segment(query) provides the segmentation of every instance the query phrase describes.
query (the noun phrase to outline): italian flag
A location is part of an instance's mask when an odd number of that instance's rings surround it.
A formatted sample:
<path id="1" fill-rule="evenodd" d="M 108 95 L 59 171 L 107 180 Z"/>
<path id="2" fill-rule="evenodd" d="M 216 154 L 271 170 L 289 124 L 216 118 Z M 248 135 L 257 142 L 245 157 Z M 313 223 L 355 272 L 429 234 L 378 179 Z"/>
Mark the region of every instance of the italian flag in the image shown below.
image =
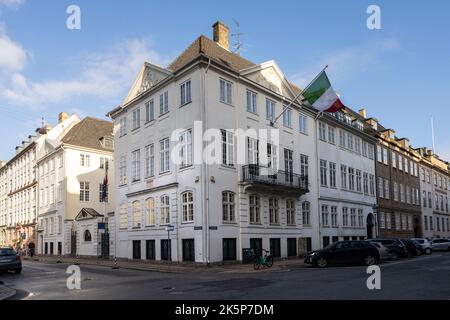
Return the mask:
<path id="1" fill-rule="evenodd" d="M 321 112 L 328 112 L 332 113 L 336 112 L 345 107 L 332 87 L 327 75 L 325 71 L 322 71 L 319 75 L 306 89 L 302 94 L 305 99 L 315 108 Z"/>

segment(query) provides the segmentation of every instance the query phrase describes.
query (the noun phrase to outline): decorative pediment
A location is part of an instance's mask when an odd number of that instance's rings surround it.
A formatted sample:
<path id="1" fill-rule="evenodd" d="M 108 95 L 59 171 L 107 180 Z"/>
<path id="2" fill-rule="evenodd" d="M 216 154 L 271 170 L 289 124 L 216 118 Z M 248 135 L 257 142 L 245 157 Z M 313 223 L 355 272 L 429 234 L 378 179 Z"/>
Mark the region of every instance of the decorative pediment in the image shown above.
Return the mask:
<path id="1" fill-rule="evenodd" d="M 75 219 L 75 221 L 86 220 L 92 219 L 95 218 L 104 217 L 95 210 L 91 208 L 83 208 L 78 214 Z"/>
<path id="2" fill-rule="evenodd" d="M 123 102 L 125 104 L 133 99 L 147 90 L 151 88 L 172 74 L 168 70 L 147 62 L 145 62 L 143 66 L 139 72 L 127 96 Z"/>
<path id="3" fill-rule="evenodd" d="M 241 74 L 249 79 L 270 90 L 284 96 L 292 99 L 295 98 L 295 94 L 292 89 L 281 70 L 277 65 L 275 61 L 272 60 L 252 67 L 244 70 L 242 70 Z"/>

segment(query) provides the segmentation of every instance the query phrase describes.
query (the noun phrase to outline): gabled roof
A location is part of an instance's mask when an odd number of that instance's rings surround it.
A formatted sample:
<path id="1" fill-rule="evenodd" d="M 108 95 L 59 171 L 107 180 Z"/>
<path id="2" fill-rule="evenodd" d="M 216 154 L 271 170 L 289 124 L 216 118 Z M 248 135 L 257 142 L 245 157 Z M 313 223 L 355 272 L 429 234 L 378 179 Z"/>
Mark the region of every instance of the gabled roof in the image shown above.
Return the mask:
<path id="1" fill-rule="evenodd" d="M 179 56 L 169 65 L 167 69 L 174 73 L 201 55 L 204 55 L 219 63 L 224 64 L 234 70 L 237 71 L 256 65 L 237 54 L 231 52 L 225 49 L 212 40 L 203 35 L 201 35 Z"/>
<path id="2" fill-rule="evenodd" d="M 101 143 L 100 139 L 106 136 L 112 136 L 113 132 L 113 123 L 108 121 L 103 120 L 90 117 L 87 117 L 77 124 L 66 134 L 62 140 L 63 143 L 93 149 L 109 151 L 113 150 L 105 149 Z"/>
<path id="3" fill-rule="evenodd" d="M 83 208 L 75 218 L 76 221 L 86 219 L 90 219 L 94 218 L 103 217 L 103 215 L 99 213 L 95 210 L 91 208 Z"/>

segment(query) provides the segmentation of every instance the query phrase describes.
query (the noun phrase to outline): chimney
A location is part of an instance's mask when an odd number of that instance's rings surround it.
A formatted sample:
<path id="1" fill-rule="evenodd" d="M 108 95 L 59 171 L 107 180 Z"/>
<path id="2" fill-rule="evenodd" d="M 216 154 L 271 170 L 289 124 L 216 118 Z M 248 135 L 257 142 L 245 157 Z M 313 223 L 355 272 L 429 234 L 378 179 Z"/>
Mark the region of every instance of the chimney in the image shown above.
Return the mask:
<path id="1" fill-rule="evenodd" d="M 359 115 L 365 119 L 367 118 L 367 113 L 365 108 L 361 108 L 363 109 L 360 109 L 358 113 L 359 113 Z"/>
<path id="2" fill-rule="evenodd" d="M 59 112 L 58 118 L 58 122 L 59 124 L 63 122 L 64 121 L 69 118 L 69 115 L 65 112 L 61 112 L 60 114 Z"/>
<path id="3" fill-rule="evenodd" d="M 213 40 L 218 44 L 225 49 L 229 51 L 229 28 L 222 22 L 218 21 L 212 26 L 213 28 Z"/>

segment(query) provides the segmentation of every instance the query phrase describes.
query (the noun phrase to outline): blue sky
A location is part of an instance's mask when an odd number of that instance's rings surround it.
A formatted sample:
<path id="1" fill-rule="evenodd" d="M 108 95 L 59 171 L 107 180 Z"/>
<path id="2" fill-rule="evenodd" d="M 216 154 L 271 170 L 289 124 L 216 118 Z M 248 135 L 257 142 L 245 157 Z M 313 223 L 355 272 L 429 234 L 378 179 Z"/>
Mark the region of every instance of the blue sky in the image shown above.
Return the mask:
<path id="1" fill-rule="evenodd" d="M 2 122 L 0 129 L 0 159 L 8 159 L 14 154 L 14 147 L 35 130 L 43 116 L 49 123 L 55 123 L 58 112 L 64 111 L 100 117 L 121 103 L 144 59 L 165 66 L 201 34 L 211 37 L 211 25 L 217 20 L 222 20 L 236 33 L 233 19 L 240 21 L 243 46 L 242 56 L 256 63 L 275 59 L 289 80 L 303 86 L 326 64 L 332 82 L 345 104 L 355 109 L 366 107 L 369 116 L 377 117 L 386 127 L 395 128 L 399 137 L 409 137 L 414 147 L 431 146 L 430 117 L 435 119 L 437 152 L 445 159 L 450 160 L 450 130 L 448 124 L 450 117 L 450 81 L 448 76 L 450 69 L 450 28 L 447 21 L 450 13 L 450 2 L 434 0 L 429 2 L 409 1 L 366 1 L 362 0 L 334 1 L 227 1 L 225 5 L 210 1 L 157 1 L 131 0 L 127 1 L 41 0 L 0 0 L 0 115 Z M 66 25 L 66 8 L 73 3 L 81 7 L 81 30 L 67 30 Z M 366 26 L 367 8 L 371 3 L 381 7 L 382 30 L 369 30 Z"/>

